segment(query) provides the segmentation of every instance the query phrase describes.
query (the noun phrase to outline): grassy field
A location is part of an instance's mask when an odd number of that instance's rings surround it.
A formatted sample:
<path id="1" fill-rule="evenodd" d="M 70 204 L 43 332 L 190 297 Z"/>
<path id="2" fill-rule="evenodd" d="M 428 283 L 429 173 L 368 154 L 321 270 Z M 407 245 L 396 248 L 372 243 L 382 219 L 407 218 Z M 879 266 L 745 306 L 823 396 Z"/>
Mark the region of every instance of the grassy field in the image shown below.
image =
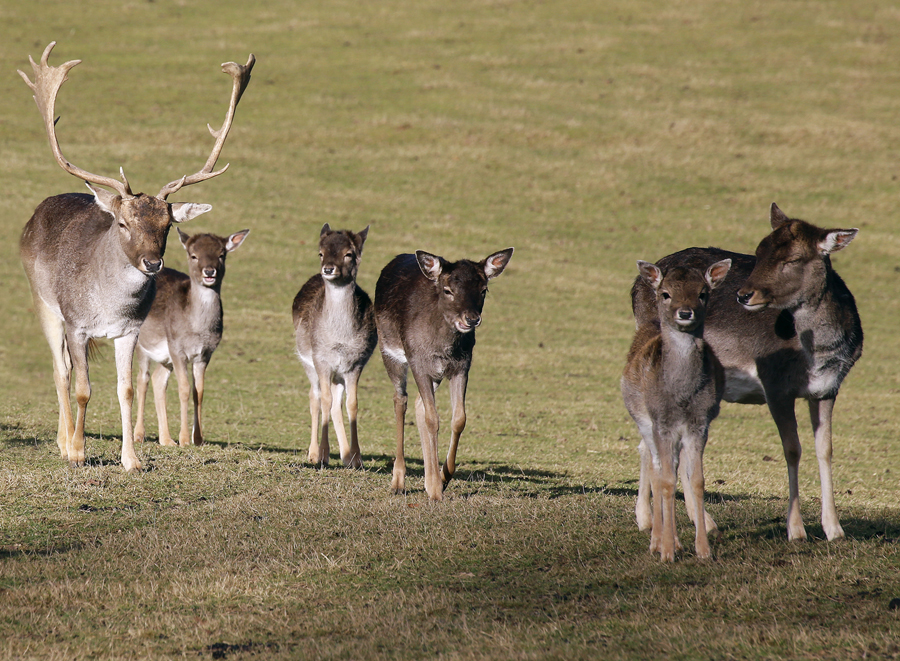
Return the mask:
<path id="1" fill-rule="evenodd" d="M 0 658 L 693 659 L 900 659 L 899 346 L 900 235 L 895 231 L 900 169 L 900 9 L 879 1 L 505 1 L 263 2 L 138 0 L 14 3 L 0 2 L 0 164 L 5 198 L 0 231 Z M 705 453 L 709 511 L 721 527 L 710 562 L 698 562 L 688 550 L 672 565 L 661 565 L 634 524 L 638 435 L 620 400 L 618 382 L 633 327 L 628 294 L 637 259 L 653 259 L 691 244 L 751 252 L 768 230 L 768 205 L 775 200 L 787 214 L 827 227 L 860 227 L 859 237 L 833 262 L 856 296 L 866 335 L 865 353 L 844 384 L 836 409 L 834 470 L 838 510 L 848 539 L 829 544 L 819 524 L 818 474 L 804 406 L 797 407 L 806 456 L 801 465 L 801 499 L 810 542 L 788 544 L 784 526 L 788 481 L 775 426 L 764 408 L 723 405 Z M 204 164 L 231 88 L 218 63 L 259 58 L 220 161 L 230 172 L 177 193 L 171 200 L 211 203 L 215 209 L 182 229 L 227 234 L 249 226 L 247 244 L 231 256 L 223 293 L 226 333 L 208 371 L 204 430 L 210 445 L 185 450 L 144 443 L 138 450 L 146 471 L 126 476 L 119 465 L 120 428 L 111 344 L 93 365 L 87 467 L 72 471 L 59 460 L 55 440 L 57 414 L 49 351 L 40 333 L 17 252 L 18 237 L 35 206 L 48 195 L 85 189 L 54 163 L 30 92 L 15 72 L 56 39 L 51 64 L 82 58 L 60 94 L 58 132 L 65 156 L 88 171 L 113 176 L 122 165 L 134 189 L 149 192 Z M 358 230 L 371 224 L 358 282 L 372 295 L 379 271 L 396 253 L 423 249 L 457 260 L 516 246 L 510 266 L 491 286 L 469 383 L 469 423 L 460 447 L 457 476 L 439 505 L 426 501 L 416 429 L 410 426 L 408 494 L 389 494 L 393 445 L 391 388 L 377 355 L 363 374 L 360 395 L 364 472 L 305 465 L 309 426 L 306 377 L 293 355 L 290 301 L 318 265 L 316 243 L 322 223 Z M 182 248 L 171 240 L 166 264 L 184 269 Z M 438 393 L 446 444 L 449 408 L 444 388 Z M 682 541 L 691 542 L 690 525 L 680 503 Z"/>

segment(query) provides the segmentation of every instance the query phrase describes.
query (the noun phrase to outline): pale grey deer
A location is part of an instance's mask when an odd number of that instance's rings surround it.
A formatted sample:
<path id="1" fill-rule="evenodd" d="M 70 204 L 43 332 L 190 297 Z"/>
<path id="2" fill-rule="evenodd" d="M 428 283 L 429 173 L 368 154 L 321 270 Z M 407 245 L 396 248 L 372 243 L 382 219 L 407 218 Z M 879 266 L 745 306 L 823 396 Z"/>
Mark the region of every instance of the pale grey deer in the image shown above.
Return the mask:
<path id="1" fill-rule="evenodd" d="M 761 241 L 754 256 L 729 252 L 715 248 L 689 248 L 655 262 L 664 270 L 679 266 L 704 269 L 713 263 L 728 257 L 733 263 L 725 282 L 712 293 L 708 308 L 704 336 L 725 368 L 726 383 L 724 401 L 767 405 L 779 430 L 788 471 L 789 489 L 787 533 L 790 540 L 807 538 L 800 511 L 798 472 L 801 450 L 794 407 L 796 398 L 807 399 L 813 429 L 821 486 L 821 523 L 828 540 L 845 536 L 835 508 L 832 473 L 832 416 L 836 397 L 845 376 L 861 355 L 863 343 L 862 327 L 853 296 L 832 266 L 829 255 L 848 246 L 859 230 L 855 229 L 822 229 L 804 221 L 789 218 L 773 203 L 770 210 L 771 233 Z M 654 292 L 642 278 L 636 280 L 631 294 L 637 325 L 659 325 Z M 646 501 L 651 496 L 644 487 L 637 498 Z"/>
<path id="2" fill-rule="evenodd" d="M 371 300 L 366 292 L 355 283 L 369 227 L 357 233 L 347 230 L 334 231 L 327 223 L 321 229 L 319 243 L 320 271 L 304 284 L 293 301 L 292 313 L 295 330 L 296 351 L 310 381 L 309 402 L 312 421 L 308 460 L 315 465 L 327 465 L 329 461 L 329 423 L 333 420 L 343 464 L 357 469 L 363 466 L 358 436 L 358 383 L 361 373 L 377 345 L 377 333 Z M 350 430 L 349 440 L 344 426 L 341 405 L 345 393 Z"/>
<path id="3" fill-rule="evenodd" d="M 650 550 L 659 553 L 663 561 L 673 561 L 677 550 L 681 549 L 675 526 L 675 492 L 679 472 L 689 515 L 695 524 L 695 553 L 700 558 L 709 558 L 711 554 L 707 534 L 715 525 L 706 513 L 704 503 L 703 452 L 707 441 L 710 424 L 717 415 L 724 390 L 724 370 L 703 336 L 709 294 L 723 282 L 732 260 L 726 259 L 711 265 L 705 272 L 694 268 L 674 267 L 665 272 L 655 264 L 638 261 L 640 276 L 655 293 L 659 328 L 646 324 L 637 327 L 621 381 L 624 403 L 639 429 L 642 439 L 639 446 L 643 479 L 649 481 L 653 497 L 652 513 L 644 508 L 647 504 L 639 499 L 636 513 L 640 529 L 652 528 Z"/>
<path id="4" fill-rule="evenodd" d="M 164 267 L 157 276 L 157 292 L 151 309 L 141 328 L 136 350 L 138 360 L 137 409 L 134 436 L 136 442 L 142 442 L 145 436 L 144 419 L 146 393 L 150 378 L 150 362 L 158 363 L 152 379 L 160 445 L 176 445 L 169 432 L 166 405 L 166 388 L 170 375 L 174 371 L 178 385 L 180 408 L 179 446 L 203 444 L 201 416 L 205 384 L 205 373 L 213 353 L 221 341 L 223 330 L 223 309 L 221 299 L 221 287 L 225 275 L 227 255 L 242 245 L 249 231 L 245 229 L 225 237 L 205 233 L 190 236 L 178 229 L 179 237 L 188 257 L 188 274 Z M 192 399 L 193 403 L 193 419 L 189 424 L 189 410 Z"/>
<path id="5" fill-rule="evenodd" d="M 59 405 L 58 446 L 62 457 L 75 467 L 85 464 L 85 413 L 91 393 L 88 370 L 88 349 L 91 339 L 105 337 L 114 339 L 118 397 L 122 422 L 121 463 L 127 472 L 142 468 L 134 449 L 131 421 L 132 398 L 132 361 L 139 330 L 150 309 L 156 290 L 156 275 L 161 271 L 170 223 L 186 221 L 212 209 L 209 204 L 169 203 L 166 198 L 184 187 L 215 177 L 228 169 L 213 170 L 231 126 L 238 101 L 248 82 L 255 59 L 251 53 L 246 66 L 227 62 L 221 68 L 233 78 L 233 90 L 225 121 L 220 131 L 209 129 L 216 141 L 204 167 L 197 173 L 171 181 L 155 196 L 132 192 L 124 173 L 120 168 L 121 181 L 87 172 L 70 163 L 61 152 L 55 130 L 55 101 L 68 72 L 81 61 L 73 60 L 55 68 L 47 63 L 55 42 L 51 42 L 44 51 L 39 65 L 29 58 L 34 72 L 34 82 L 19 72 L 34 93 L 56 162 L 65 170 L 88 183 L 91 194 L 64 194 L 44 199 L 26 225 L 20 241 L 20 255 L 31 286 L 34 307 L 51 350 Z M 77 415 L 73 421 L 70 399 L 71 374 L 74 370 Z"/>

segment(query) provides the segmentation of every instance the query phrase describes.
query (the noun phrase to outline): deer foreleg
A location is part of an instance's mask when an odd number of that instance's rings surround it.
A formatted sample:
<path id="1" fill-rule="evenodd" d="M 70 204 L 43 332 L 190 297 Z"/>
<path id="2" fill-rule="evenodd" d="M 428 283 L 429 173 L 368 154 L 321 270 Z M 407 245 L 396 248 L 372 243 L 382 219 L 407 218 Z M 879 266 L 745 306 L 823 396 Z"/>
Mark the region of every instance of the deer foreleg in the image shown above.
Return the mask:
<path id="1" fill-rule="evenodd" d="M 174 374 L 175 372 L 178 388 L 180 411 L 180 416 L 179 445 L 183 447 L 190 445 L 191 440 L 189 422 L 189 415 L 192 387 L 186 361 L 180 356 L 173 355 L 171 356 Z"/>
<path id="2" fill-rule="evenodd" d="M 711 555 L 708 539 L 708 521 L 713 521 L 706 513 L 704 504 L 705 484 L 702 461 L 702 450 L 706 441 L 702 439 L 685 439 L 682 446 L 679 468 L 682 486 L 689 515 L 695 526 L 695 554 L 702 559 L 708 559 Z"/>
<path id="3" fill-rule="evenodd" d="M 405 491 L 405 478 L 406 470 L 404 454 L 404 427 L 408 401 L 407 386 L 408 364 L 404 362 L 399 362 L 382 351 L 382 356 L 384 365 L 395 390 L 393 398 L 395 417 L 395 428 L 396 444 L 395 459 L 392 474 L 391 489 L 393 493 L 401 493 Z"/>
<path id="4" fill-rule="evenodd" d="M 451 423 L 451 438 L 446 461 L 441 472 L 442 483 L 444 488 L 453 477 L 456 469 L 456 455 L 460 438 L 466 425 L 465 397 L 467 385 L 467 374 L 463 373 L 452 378 L 449 384 L 452 414 Z"/>
<path id="5" fill-rule="evenodd" d="M 137 333 L 114 339 L 117 376 L 117 391 L 122 419 L 122 442 L 121 459 L 124 470 L 130 472 L 141 470 L 141 464 L 135 452 L 132 428 L 132 410 L 133 396 L 132 373 L 133 356 L 138 337 Z"/>
<path id="6" fill-rule="evenodd" d="M 313 465 L 328 466 L 330 449 L 329 444 L 329 429 L 332 401 L 333 401 L 331 387 L 331 374 L 323 369 L 319 374 L 320 413 L 321 417 L 320 437 L 317 449 L 319 453 L 314 453 L 311 446 L 308 459 Z"/>
<path id="7" fill-rule="evenodd" d="M 821 490 L 821 503 L 822 507 L 821 518 L 823 528 L 828 540 L 843 538 L 844 532 L 840 524 L 835 505 L 831 463 L 832 457 L 832 416 L 835 399 L 827 400 L 809 400 L 810 415 L 815 438 L 815 444 L 820 476 Z"/>
<path id="8" fill-rule="evenodd" d="M 774 401 L 769 401 L 769 407 L 779 432 L 787 465 L 789 484 L 789 501 L 786 519 L 788 540 L 805 540 L 807 537 L 800 510 L 798 471 L 801 454 L 801 447 L 798 432 L 793 399 L 786 402 Z"/>
<path id="9" fill-rule="evenodd" d="M 442 501 L 443 485 L 441 481 L 438 454 L 439 421 L 434 394 L 438 384 L 429 377 L 416 375 L 414 371 L 419 392 L 416 401 L 416 418 L 422 447 L 425 478 L 425 490 L 431 500 Z"/>
<path id="10" fill-rule="evenodd" d="M 346 385 L 346 406 L 350 429 L 350 442 L 348 455 L 342 456 L 345 465 L 354 468 L 363 468 L 363 464 L 361 458 L 361 453 L 358 436 L 358 386 L 359 372 L 354 372 L 347 375 L 345 379 Z"/>
<path id="11" fill-rule="evenodd" d="M 194 445 L 199 445 L 203 444 L 203 437 L 201 423 L 201 415 L 205 382 L 205 374 L 207 363 L 201 361 L 193 363 L 193 387 L 192 391 L 194 407 L 193 422 L 191 436 L 191 440 Z"/>
<path id="12" fill-rule="evenodd" d="M 331 412 L 330 416 L 338 442 L 340 455 L 342 460 L 349 455 L 349 443 L 344 422 L 342 408 L 342 404 L 344 396 L 344 386 L 340 383 L 332 383 L 331 388 L 332 399 Z"/>
<path id="13" fill-rule="evenodd" d="M 148 355 L 138 347 L 135 351 L 138 357 L 137 381 L 136 394 L 136 419 L 134 429 L 134 438 L 136 443 L 142 443 L 145 439 L 145 421 L 144 419 L 146 394 L 150 379 L 150 359 Z"/>
<path id="14" fill-rule="evenodd" d="M 168 380 L 171 374 L 172 369 L 162 364 L 159 364 L 152 375 L 152 383 L 154 400 L 158 423 L 158 437 L 160 445 L 171 446 L 175 445 L 175 441 L 171 437 L 169 432 L 166 405 L 166 392 Z"/>

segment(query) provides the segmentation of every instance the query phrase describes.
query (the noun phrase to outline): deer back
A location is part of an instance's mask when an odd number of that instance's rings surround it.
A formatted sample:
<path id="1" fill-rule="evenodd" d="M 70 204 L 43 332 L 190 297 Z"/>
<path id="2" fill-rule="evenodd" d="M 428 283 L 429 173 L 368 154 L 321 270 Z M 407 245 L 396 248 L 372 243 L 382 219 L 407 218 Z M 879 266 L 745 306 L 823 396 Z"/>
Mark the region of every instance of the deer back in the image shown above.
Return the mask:
<path id="1" fill-rule="evenodd" d="M 678 266 L 704 268 L 726 257 L 732 259 L 732 266 L 723 284 L 711 293 L 703 336 L 726 369 L 726 401 L 764 404 L 767 397 L 810 397 L 825 398 L 836 394 L 842 381 L 862 352 L 862 328 L 852 294 L 831 266 L 828 254 L 834 249 L 834 232 L 843 233 L 845 246 L 848 230 L 822 230 L 802 221 L 791 221 L 794 231 L 782 226 L 780 210 L 773 204 L 774 231 L 762 241 L 757 256 L 729 252 L 716 248 L 690 248 L 664 257 L 656 263 L 665 270 Z M 652 288 L 639 277 L 631 289 L 636 326 L 660 327 Z M 818 237 L 822 249 L 810 251 L 799 244 Z M 806 254 L 806 262 L 788 263 L 801 253 Z M 739 296 L 748 304 L 742 306 Z"/>

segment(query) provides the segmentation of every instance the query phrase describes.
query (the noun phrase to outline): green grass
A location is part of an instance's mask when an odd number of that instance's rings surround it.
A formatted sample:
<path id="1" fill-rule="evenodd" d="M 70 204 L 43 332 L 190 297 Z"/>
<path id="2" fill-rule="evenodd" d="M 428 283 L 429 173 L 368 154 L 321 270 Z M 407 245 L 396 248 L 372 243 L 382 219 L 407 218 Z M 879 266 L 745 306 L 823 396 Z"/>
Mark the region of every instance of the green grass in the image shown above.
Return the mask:
<path id="1" fill-rule="evenodd" d="M 5 194 L 0 231 L 0 655 L 7 658 L 622 658 L 899 658 L 900 562 L 898 345 L 900 246 L 894 220 L 900 173 L 900 12 L 880 2 L 514 2 L 138 2 L 3 3 L 0 10 L 0 164 Z M 638 435 L 620 400 L 618 381 L 633 327 L 628 294 L 637 259 L 652 259 L 693 244 L 750 252 L 767 231 L 767 209 L 774 200 L 789 214 L 827 227 L 859 227 L 860 235 L 833 262 L 857 298 L 866 334 L 865 353 L 844 384 L 836 410 L 834 467 L 837 504 L 848 540 L 826 543 L 820 524 L 816 464 L 804 406 L 797 406 L 806 456 L 801 465 L 801 495 L 810 543 L 786 542 L 786 473 L 775 427 L 764 408 L 724 405 L 705 453 L 709 511 L 723 529 L 706 564 L 686 552 L 670 567 L 654 560 L 633 521 Z M 223 294 L 227 330 L 208 372 L 204 430 L 211 445 L 181 451 L 146 442 L 138 451 L 147 470 L 131 477 L 118 464 L 120 430 L 111 345 L 92 366 L 93 397 L 88 412 L 88 467 L 73 472 L 60 462 L 55 445 L 56 401 L 49 359 L 17 254 L 18 235 L 36 205 L 48 195 L 84 189 L 54 163 L 30 92 L 15 73 L 54 39 L 53 65 L 80 58 L 57 102 L 62 150 L 75 165 L 108 176 L 123 166 L 134 189 L 154 193 L 168 181 L 202 166 L 213 143 L 204 125 L 221 123 L 231 85 L 218 63 L 259 58 L 220 161 L 230 172 L 175 194 L 171 200 L 212 203 L 214 211 L 184 226 L 186 232 L 252 230 L 245 246 L 231 257 Z M 371 295 L 380 269 L 394 254 L 421 248 L 457 260 L 516 246 L 510 266 L 491 287 L 469 383 L 469 424 L 461 442 L 457 477 L 438 506 L 426 501 L 416 429 L 408 427 L 409 494 L 389 494 L 393 446 L 391 388 L 377 355 L 362 375 L 360 430 L 366 471 L 315 470 L 304 463 L 309 431 L 306 378 L 293 355 L 290 304 L 300 285 L 317 269 L 316 240 L 322 223 L 358 230 L 372 224 L 358 281 Z M 171 240 L 166 264 L 183 268 L 181 247 Z M 439 399 L 446 443 L 449 406 L 442 388 Z M 691 542 L 690 525 L 679 503 L 681 539 Z"/>

